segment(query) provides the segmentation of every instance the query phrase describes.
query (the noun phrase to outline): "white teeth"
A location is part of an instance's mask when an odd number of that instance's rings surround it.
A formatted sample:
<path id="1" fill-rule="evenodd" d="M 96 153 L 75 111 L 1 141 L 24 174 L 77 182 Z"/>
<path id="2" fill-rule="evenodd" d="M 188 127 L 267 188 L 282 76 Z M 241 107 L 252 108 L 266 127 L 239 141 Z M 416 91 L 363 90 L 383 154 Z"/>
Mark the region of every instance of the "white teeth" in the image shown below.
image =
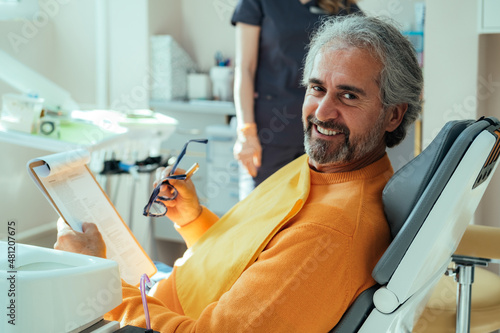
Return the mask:
<path id="1" fill-rule="evenodd" d="M 319 133 L 330 136 L 336 135 L 337 134 L 341 132 L 331 131 L 333 130 L 328 130 L 324 128 L 317 126 L 316 126 Z"/>

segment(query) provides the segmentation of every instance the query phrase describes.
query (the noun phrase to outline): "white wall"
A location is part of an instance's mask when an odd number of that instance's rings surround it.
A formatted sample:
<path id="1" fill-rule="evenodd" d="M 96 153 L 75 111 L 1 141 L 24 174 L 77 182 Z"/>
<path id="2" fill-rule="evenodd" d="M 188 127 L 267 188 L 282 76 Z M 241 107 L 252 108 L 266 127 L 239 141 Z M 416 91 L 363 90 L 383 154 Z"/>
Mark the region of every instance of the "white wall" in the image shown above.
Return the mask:
<path id="1" fill-rule="evenodd" d="M 148 3 L 144 1 L 126 0 L 110 0 L 108 4 L 108 40 L 109 72 L 109 105 L 114 109 L 122 110 L 148 108 L 149 94 L 149 46 Z"/>
<path id="2" fill-rule="evenodd" d="M 95 9 L 93 1 L 75 0 L 70 0 L 67 4 L 61 5 L 59 11 L 55 10 L 53 18 L 53 27 L 52 42 L 53 48 L 48 50 L 50 59 L 48 63 L 50 70 L 49 74 L 53 80 L 72 94 L 73 98 L 83 104 L 89 103 L 94 104 L 95 98 L 95 92 L 94 88 L 95 80 L 95 44 L 94 15 Z"/>
<path id="3" fill-rule="evenodd" d="M 162 34 L 169 33 L 176 41 L 181 41 L 183 28 L 182 25 L 184 20 L 181 14 L 182 10 L 183 1 L 175 0 L 149 0 L 149 35 Z"/>
<path id="4" fill-rule="evenodd" d="M 7 21 L 0 22 L 0 49 L 11 55 L 48 78 L 52 81 L 70 91 L 74 98 L 81 103 L 92 103 L 95 97 L 94 90 L 89 88 L 94 85 L 94 71 L 95 61 L 93 56 L 94 42 L 93 2 L 81 0 L 60 1 L 52 0 L 40 0 L 40 13 L 33 20 Z M 0 81 L 0 95 L 6 92 L 17 92 Z"/>
<path id="5" fill-rule="evenodd" d="M 500 116 L 500 65 L 498 61 L 500 54 L 500 35 L 478 35 L 477 30 L 477 5 L 475 1 L 461 0 L 457 1 L 429 1 L 427 8 L 424 71 L 425 79 L 423 125 L 423 141 L 424 146 L 428 145 L 447 121 L 458 119 L 475 119 L 481 116 Z M 489 187 L 477 211 L 475 222 L 479 224 L 490 225 L 500 227 L 497 217 L 500 213 L 500 208 L 496 201 L 499 194 L 500 184 L 500 175 L 498 171 L 493 177 Z"/>
<path id="6" fill-rule="evenodd" d="M 482 35 L 477 34 L 477 5 L 476 1 L 460 0 L 451 1 L 445 0 L 428 2 L 427 10 L 424 70 L 425 82 L 423 128 L 424 145 L 428 144 L 446 122 L 455 119 L 475 119 L 481 116 L 492 116 L 500 118 L 500 55 L 500 34 Z M 500 194 L 500 172 L 496 171 L 477 211 L 474 223 L 499 227 L 500 206 L 497 199 Z M 498 268 L 493 268 L 498 274 Z"/>
<path id="7" fill-rule="evenodd" d="M 493 116 L 500 119 L 500 64 L 498 60 L 500 59 L 500 34 L 486 34 L 479 37 L 479 72 L 480 82 L 477 96 L 478 98 L 478 116 Z M 478 223 L 491 226 L 500 227 L 500 222 L 497 220 L 500 215 L 500 207 L 498 204 L 498 197 L 500 194 L 500 172 L 497 170 L 496 174 L 494 175 L 482 201 L 478 209 L 477 219 Z"/>
<path id="8" fill-rule="evenodd" d="M 458 119 L 468 119 L 476 117 L 476 101 L 478 70 L 478 46 L 479 38 L 476 28 L 477 23 L 476 8 L 476 2 L 467 0 L 445 1 L 428 1 L 427 6 L 427 13 L 425 30 L 424 59 L 424 74 L 425 80 L 423 122 L 423 141 L 424 147 L 428 145 L 447 121 Z"/>

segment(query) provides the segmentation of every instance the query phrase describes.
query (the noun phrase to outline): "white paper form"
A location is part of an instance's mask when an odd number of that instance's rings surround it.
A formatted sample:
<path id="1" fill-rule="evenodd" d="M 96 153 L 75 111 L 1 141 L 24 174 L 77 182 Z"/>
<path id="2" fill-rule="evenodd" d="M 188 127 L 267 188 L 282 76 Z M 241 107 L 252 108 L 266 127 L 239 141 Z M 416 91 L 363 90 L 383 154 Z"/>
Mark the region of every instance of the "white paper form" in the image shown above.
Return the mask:
<path id="1" fill-rule="evenodd" d="M 63 219 L 75 230 L 81 232 L 82 222 L 89 222 L 95 223 L 102 235 L 107 247 L 107 258 L 114 260 L 119 264 L 121 277 L 129 284 L 136 285 L 140 282 L 140 277 L 144 272 L 149 276 L 155 273 L 156 269 L 151 260 L 144 251 L 118 213 L 86 165 L 90 160 L 90 152 L 81 149 L 45 156 L 28 162 L 28 170 L 34 181 Z"/>

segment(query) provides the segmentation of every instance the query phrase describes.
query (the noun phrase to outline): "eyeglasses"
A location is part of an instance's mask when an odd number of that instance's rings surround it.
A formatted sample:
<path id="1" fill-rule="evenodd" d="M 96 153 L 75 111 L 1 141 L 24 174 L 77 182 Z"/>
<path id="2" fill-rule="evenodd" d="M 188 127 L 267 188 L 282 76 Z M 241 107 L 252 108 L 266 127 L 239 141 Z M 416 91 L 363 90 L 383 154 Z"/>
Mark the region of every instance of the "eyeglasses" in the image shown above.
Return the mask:
<path id="1" fill-rule="evenodd" d="M 168 176 L 156 186 L 152 193 L 147 205 L 144 208 L 143 216 L 152 217 L 160 217 L 166 214 L 168 209 L 162 201 L 166 201 L 173 200 L 177 197 L 178 193 L 177 189 L 169 182 L 170 179 L 185 180 L 197 170 L 192 168 L 185 174 L 178 175 L 174 175 L 178 165 L 184 156 L 186 152 L 188 144 L 192 142 L 207 144 L 208 140 L 206 139 L 194 139 L 186 142 Z M 167 186 L 167 191 L 163 193 L 164 195 L 159 195 L 162 186 Z"/>

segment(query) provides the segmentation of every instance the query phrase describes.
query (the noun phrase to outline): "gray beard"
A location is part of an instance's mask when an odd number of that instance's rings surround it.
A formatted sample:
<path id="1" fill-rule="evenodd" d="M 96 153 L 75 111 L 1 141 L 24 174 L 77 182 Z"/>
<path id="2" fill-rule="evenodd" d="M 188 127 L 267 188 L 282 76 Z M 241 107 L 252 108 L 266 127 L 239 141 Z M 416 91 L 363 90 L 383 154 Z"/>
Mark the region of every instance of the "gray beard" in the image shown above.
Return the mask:
<path id="1" fill-rule="evenodd" d="M 351 141 L 350 132 L 345 126 L 336 125 L 331 122 L 322 122 L 315 120 L 313 124 L 318 124 L 322 127 L 334 130 L 341 130 L 345 136 L 345 141 L 337 147 L 329 141 L 317 138 L 312 140 L 311 136 L 313 121 L 312 116 L 308 116 L 306 127 L 304 130 L 304 143 L 305 151 L 311 159 L 320 164 L 343 164 L 355 161 L 361 158 L 376 148 L 378 144 L 377 137 L 382 130 L 383 122 L 383 112 L 380 117 L 372 128 L 364 135 Z"/>
<path id="2" fill-rule="evenodd" d="M 347 162 L 352 161 L 354 152 L 352 147 L 349 142 L 348 137 L 346 139 L 340 146 L 333 150 L 331 147 L 331 143 L 328 141 L 320 139 L 311 140 L 311 130 L 306 130 L 305 135 L 304 144 L 306 152 L 310 158 L 320 164 L 325 164 Z"/>

